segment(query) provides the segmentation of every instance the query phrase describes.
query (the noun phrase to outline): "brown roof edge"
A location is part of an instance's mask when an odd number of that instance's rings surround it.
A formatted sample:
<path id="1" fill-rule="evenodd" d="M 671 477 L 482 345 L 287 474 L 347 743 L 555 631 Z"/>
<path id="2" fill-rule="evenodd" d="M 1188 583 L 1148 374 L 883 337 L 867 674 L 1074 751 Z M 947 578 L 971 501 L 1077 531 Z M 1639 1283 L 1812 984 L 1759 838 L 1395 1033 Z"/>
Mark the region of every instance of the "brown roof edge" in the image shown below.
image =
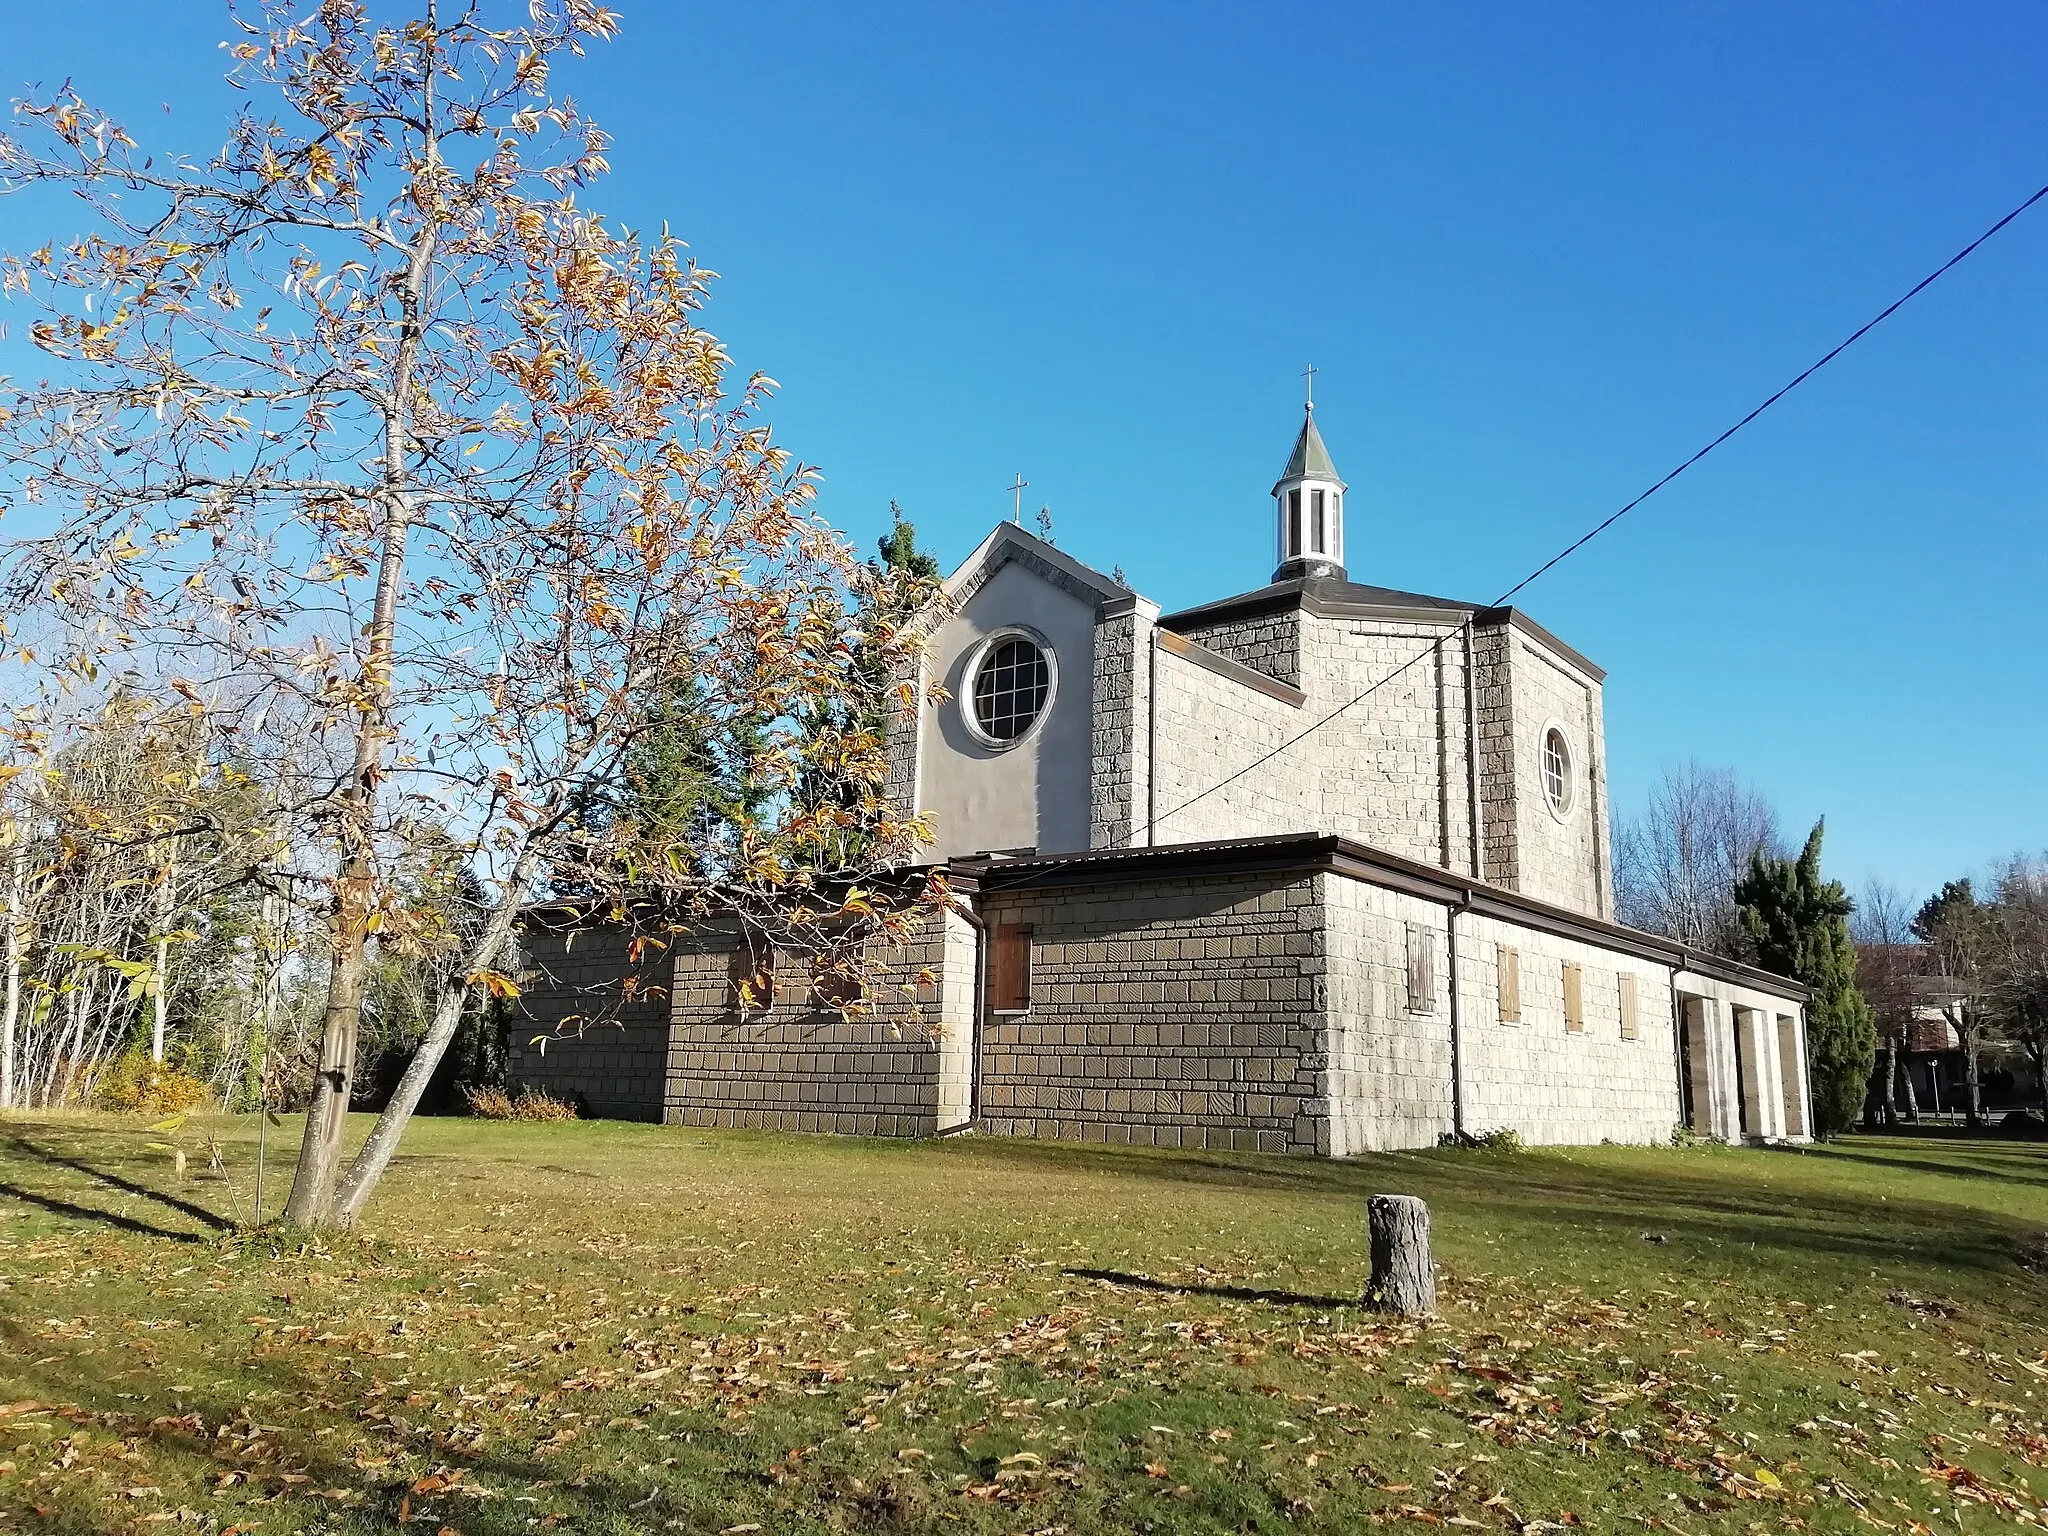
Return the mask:
<path id="1" fill-rule="evenodd" d="M 1189 879 L 1213 876 L 1328 872 L 1623 952 L 1685 970 L 1803 1002 L 1809 995 L 1800 983 L 1751 966 L 1695 951 L 1671 939 L 1606 921 L 1337 836 L 1305 832 L 1235 840 L 1026 858 L 958 860 L 952 867 L 977 880 L 982 898 L 1010 890 L 1049 889 L 1141 880 L 1160 873 Z"/>
<path id="2" fill-rule="evenodd" d="M 610 927 L 616 902 L 559 898 L 530 902 L 519 910 L 516 921 L 523 930 L 557 930 L 595 923 Z M 685 928 L 737 921 L 741 915 L 732 909 L 717 910 L 698 916 L 677 916 L 674 909 L 649 898 L 626 903 L 626 923 L 677 924 Z M 893 886 L 899 894 L 929 878 L 933 864 L 910 864 L 876 872 L 872 877 L 859 883 L 878 890 Z M 956 884 L 956 888 L 973 890 L 971 874 L 964 885 Z"/>

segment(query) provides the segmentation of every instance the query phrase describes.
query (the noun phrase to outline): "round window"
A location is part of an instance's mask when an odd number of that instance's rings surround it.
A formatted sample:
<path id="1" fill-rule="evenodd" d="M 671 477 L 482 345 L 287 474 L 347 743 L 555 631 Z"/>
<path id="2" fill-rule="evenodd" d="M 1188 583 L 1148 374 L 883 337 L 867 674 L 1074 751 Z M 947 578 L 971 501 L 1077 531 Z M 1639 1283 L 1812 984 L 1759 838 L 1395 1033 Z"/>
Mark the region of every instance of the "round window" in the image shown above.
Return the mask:
<path id="1" fill-rule="evenodd" d="M 1018 741 L 1028 732 L 1046 708 L 1052 691 L 1053 671 L 1048 653 L 1032 640 L 1018 635 L 999 636 L 987 644 L 973 675 L 970 720 L 983 740 L 995 746 Z"/>
<path id="2" fill-rule="evenodd" d="M 1551 811 L 1562 817 L 1571 809 L 1574 797 L 1573 765 L 1569 744 L 1561 728 L 1552 725 L 1543 736 L 1541 769 L 1545 797 Z"/>

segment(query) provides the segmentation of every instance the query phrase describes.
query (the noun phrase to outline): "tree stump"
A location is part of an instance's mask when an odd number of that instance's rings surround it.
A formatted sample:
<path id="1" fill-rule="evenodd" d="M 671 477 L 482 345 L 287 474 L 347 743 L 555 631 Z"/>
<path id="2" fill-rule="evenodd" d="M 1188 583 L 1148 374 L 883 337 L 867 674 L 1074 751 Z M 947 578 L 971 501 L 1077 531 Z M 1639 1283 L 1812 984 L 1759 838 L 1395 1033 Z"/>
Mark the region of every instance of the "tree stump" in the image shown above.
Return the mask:
<path id="1" fill-rule="evenodd" d="M 1395 1195 L 1373 1195 L 1367 1199 L 1372 1273 L 1363 1300 L 1368 1308 L 1403 1316 L 1427 1315 L 1436 1310 L 1436 1284 L 1430 1251 L 1428 1206 L 1421 1198 Z"/>

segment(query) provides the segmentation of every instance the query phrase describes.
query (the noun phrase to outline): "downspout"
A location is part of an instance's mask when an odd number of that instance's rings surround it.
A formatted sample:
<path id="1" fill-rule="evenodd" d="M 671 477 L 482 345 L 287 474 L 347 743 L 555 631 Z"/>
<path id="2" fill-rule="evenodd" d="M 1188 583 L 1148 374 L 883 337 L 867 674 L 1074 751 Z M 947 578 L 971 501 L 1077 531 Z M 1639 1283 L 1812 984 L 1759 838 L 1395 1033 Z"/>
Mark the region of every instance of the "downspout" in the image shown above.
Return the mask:
<path id="1" fill-rule="evenodd" d="M 969 1131 L 977 1127 L 980 1117 L 981 1048 L 980 1035 L 984 1013 L 987 971 L 987 922 L 969 906 L 948 893 L 946 907 L 968 922 L 975 932 L 974 984 L 969 1037 L 970 1060 L 968 1113 L 965 1122 L 938 1132 L 943 1137 Z"/>
<path id="2" fill-rule="evenodd" d="M 1447 907 L 1447 937 L 1449 980 L 1448 994 L 1451 1056 L 1450 1065 L 1453 1137 L 1461 1143 L 1466 1136 L 1465 1109 L 1462 1076 L 1462 999 L 1456 919 L 1460 912 L 1468 908 L 1472 894 L 1468 890 L 1462 901 Z"/>
<path id="3" fill-rule="evenodd" d="M 1472 632 L 1473 622 L 1469 616 L 1462 630 L 1467 733 L 1469 810 L 1471 838 L 1471 875 L 1476 880 L 1484 880 L 1484 838 L 1479 777 L 1479 738 L 1476 710 L 1476 680 Z"/>
<path id="4" fill-rule="evenodd" d="M 1690 970 L 1689 957 L 1681 944 L 1679 967 L 1669 973 L 1670 1009 L 1674 1033 L 1674 1068 L 1677 1082 L 1678 1126 L 1691 1131 L 1690 1083 L 1685 1050 L 1685 1023 L 1677 980 L 1681 971 Z"/>

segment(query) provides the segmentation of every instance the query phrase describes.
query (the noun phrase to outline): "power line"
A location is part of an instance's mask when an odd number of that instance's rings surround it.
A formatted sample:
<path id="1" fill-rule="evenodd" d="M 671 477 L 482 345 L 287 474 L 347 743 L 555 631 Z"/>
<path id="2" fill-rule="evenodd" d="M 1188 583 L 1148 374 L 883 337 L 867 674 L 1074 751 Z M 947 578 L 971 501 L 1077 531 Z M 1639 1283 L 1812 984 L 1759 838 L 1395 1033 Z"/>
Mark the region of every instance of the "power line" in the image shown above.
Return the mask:
<path id="1" fill-rule="evenodd" d="M 1489 607 L 1500 607 L 1624 518 L 1728 441 L 1820 371 L 2048 195 L 2048 185 L 2043 185 L 1860 327 L 1645 490 L 1505 590 Z M 1308 738 L 1411 670 L 1442 643 L 1441 639 L 1422 650 L 1354 697 L 1229 775 L 1176 806 L 1151 818 L 1153 826 L 1185 811 Z M 1127 838 L 1103 851 L 1113 851 L 1130 846 Z M 1470 629 L 1474 617 L 1469 613 L 1460 628 Z"/>

